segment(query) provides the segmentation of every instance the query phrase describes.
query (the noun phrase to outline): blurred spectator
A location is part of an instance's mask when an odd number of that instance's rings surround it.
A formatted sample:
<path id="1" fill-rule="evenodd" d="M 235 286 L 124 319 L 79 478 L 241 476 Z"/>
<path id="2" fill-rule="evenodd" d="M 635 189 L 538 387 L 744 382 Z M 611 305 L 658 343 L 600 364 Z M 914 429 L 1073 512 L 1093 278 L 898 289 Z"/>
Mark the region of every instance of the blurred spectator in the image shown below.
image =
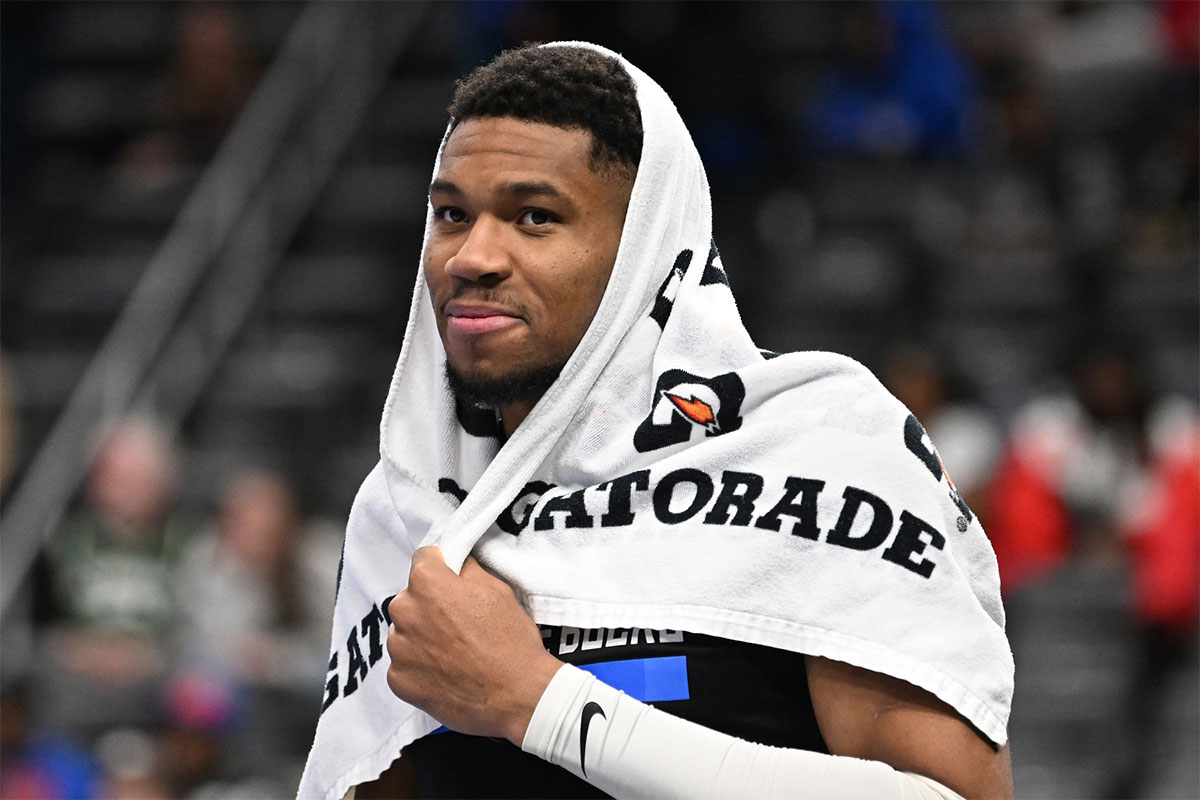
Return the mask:
<path id="1" fill-rule="evenodd" d="M 117 724 L 142 724 L 154 717 L 158 685 L 168 663 L 168 631 L 176 624 L 173 615 L 173 588 L 178 560 L 190 527 L 175 511 L 176 463 L 170 440 L 152 421 L 127 417 L 101 433 L 87 477 L 82 506 L 70 514 L 48 545 L 46 564 L 53 603 L 50 622 L 39 638 L 34 688 L 39 718 L 54 727 L 88 738 Z"/>
<path id="2" fill-rule="evenodd" d="M 1166 59 L 1167 52 L 1156 4 L 1141 2 L 1115 2 L 1091 0 L 1065 0 L 1057 3 L 1033 3 L 1026 11 L 1034 18 L 1030 27 L 1029 53 L 1071 127 L 1082 132 L 1110 127 L 1125 122 L 1139 109 L 1138 96 L 1150 88 Z"/>
<path id="3" fill-rule="evenodd" d="M 0 692 L 0 798 L 7 800 L 86 800 L 102 797 L 102 776 L 98 766 L 86 751 L 59 737 L 34 734 L 28 687 L 22 682 L 12 682 Z"/>
<path id="4" fill-rule="evenodd" d="M 1169 60 L 1173 67 L 1181 72 L 1195 72 L 1200 66 L 1200 4 L 1197 0 L 1164 0 L 1159 3 L 1160 19 Z"/>
<path id="5" fill-rule="evenodd" d="M 1130 599 L 1113 598 L 1112 613 L 1095 623 L 1108 633 L 1134 634 L 1128 653 L 1133 667 L 1114 674 L 1114 687 L 1104 708 L 1095 710 L 1098 728 L 1109 725 L 1103 768 L 1090 795 L 1118 798 L 1141 797 L 1156 789 L 1158 758 L 1172 746 L 1170 714 L 1180 682 L 1195 671 L 1197 621 L 1200 616 L 1200 421 L 1194 401 L 1177 397 L 1154 398 L 1146 391 L 1138 357 L 1129 348 L 1102 341 L 1091 344 L 1075 361 L 1070 389 L 1033 400 L 1014 421 L 1004 457 L 991 487 L 987 529 L 995 548 L 1005 595 L 1012 601 L 1053 583 L 1058 569 L 1073 561 L 1095 576 L 1112 575 L 1111 593 L 1128 580 Z M 1018 603 L 1025 616 L 1011 615 L 1009 624 L 1037 629 L 1036 617 L 1062 615 L 1061 609 Z M 1113 653 L 1096 653 L 1097 670 L 1115 662 Z"/>
<path id="6" fill-rule="evenodd" d="M 1158 629 L 1184 643 L 1195 632 L 1200 606 L 1200 427 L 1195 408 L 1181 398 L 1174 398 L 1161 409 L 1150 432 L 1151 461 L 1148 481 L 1141 498 L 1123 528 L 1131 555 L 1135 615 L 1144 627 Z"/>
<path id="7" fill-rule="evenodd" d="M 961 495 L 972 509 L 979 510 L 984 506 L 982 494 L 992 475 L 1001 445 L 1001 434 L 995 421 L 981 405 L 973 401 L 961 386 L 961 381 L 953 381 L 933 353 L 921 347 L 909 345 L 897 349 L 890 354 L 882 372 L 883 383 L 923 424 Z"/>
<path id="8" fill-rule="evenodd" d="M 1033 55 L 1053 78 L 1083 78 L 1097 71 L 1140 68 L 1159 64 L 1164 52 L 1164 44 L 1157 17 L 1160 13 L 1153 4 L 1137 2 L 1101 2 L 1097 0 L 1061 0 L 1060 2 L 1040 4 L 1036 12 L 1041 18 L 1035 29 L 1039 32 L 1034 41 Z"/>
<path id="9" fill-rule="evenodd" d="M 163 777 L 158 757 L 158 749 L 153 735 L 139 728 L 124 725 L 107 731 L 96 742 L 94 750 L 105 772 L 104 800 L 159 800 L 172 796 Z"/>
<path id="10" fill-rule="evenodd" d="M 209 532 L 193 541 L 183 558 L 177 597 L 182 624 L 177 627 L 177 664 L 194 677 L 228 686 L 237 702 L 237 723 L 221 732 L 223 775 L 196 796 L 261 796 L 266 782 L 302 765 L 316 720 L 328 655 L 328 621 L 332 612 L 341 541 L 335 527 L 303 520 L 292 488 L 277 474 L 254 470 L 235 478 L 223 492 L 217 517 Z M 192 729 L 192 733 L 175 733 L 169 742 L 197 753 L 207 732 Z"/>
<path id="11" fill-rule="evenodd" d="M 999 562 L 1002 582 L 1008 592 L 1055 569 L 1072 553 L 1112 557 L 1119 553 L 1121 532 L 1131 511 L 1138 507 L 1140 490 L 1147 483 L 1150 454 L 1147 428 L 1151 410 L 1135 359 L 1118 348 L 1099 346 L 1089 349 L 1074 365 L 1072 390 L 1038 397 L 1019 413 L 1011 428 L 1006 450 L 990 490 L 989 533 Z"/>
<path id="12" fill-rule="evenodd" d="M 172 797 L 192 797 L 214 782 L 226 778 L 224 744 L 230 730 L 236 723 L 237 706 L 234 687 L 226 681 L 197 673 L 184 673 L 173 678 L 167 685 L 163 698 L 164 724 L 159 734 L 157 760 L 164 782 L 170 789 Z"/>
<path id="13" fill-rule="evenodd" d="M 1046 179 L 1052 179 L 1058 156 L 1053 106 L 1039 82 L 1033 69 L 1016 53 L 990 62 L 988 79 L 990 83 L 987 102 L 991 118 L 981 138 L 990 141 L 992 148 L 1018 162 L 1029 163 Z"/>
<path id="14" fill-rule="evenodd" d="M 166 436 L 148 420 L 128 419 L 113 426 L 101 436 L 86 479 L 85 508 L 71 517 L 53 543 L 58 599 L 70 620 L 100 628 L 119 630 L 143 630 L 167 623 L 170 584 L 162 551 L 178 546 L 176 539 L 167 543 L 168 519 L 175 495 L 176 467 Z"/>
<path id="15" fill-rule="evenodd" d="M 162 127 L 139 137 L 129 144 L 120 159 L 122 174 L 133 186 L 150 191 L 169 182 L 178 166 L 199 165 L 209 162 L 256 84 L 257 73 L 241 15 L 233 3 L 206 1 L 182 4 L 170 61 L 159 90 L 159 115 Z"/>
<path id="16" fill-rule="evenodd" d="M 1159 85 L 1163 73 L 1187 46 L 1187 39 L 1175 26 L 1187 24 L 1187 9 L 1174 10 L 1166 3 L 1130 2 L 1126 0 L 1063 0 L 1055 2 L 1013 4 L 1022 23 L 1020 31 L 1023 58 L 1029 64 L 1055 109 L 1056 122 L 1068 137 L 1078 140 L 1125 131 L 1145 123 L 1159 97 Z"/>
<path id="17" fill-rule="evenodd" d="M 177 477 L 175 457 L 168 436 L 149 420 L 128 418 L 102 433 L 87 477 L 83 507 L 71 515 L 52 539 L 49 552 L 52 586 L 60 623 L 77 635 L 64 655 L 71 666 L 95 678 L 117 682 L 147 677 L 161 665 L 160 635 L 172 624 L 172 591 L 177 562 L 188 533 L 187 525 L 173 515 Z"/>
<path id="18" fill-rule="evenodd" d="M 1187 467 L 1194 411 L 1180 411 L 1178 398 L 1155 402 L 1146 393 L 1138 361 L 1124 349 L 1096 343 L 1074 364 L 1073 391 L 1051 393 L 1028 404 L 1013 424 L 1002 462 L 990 489 L 989 531 L 1000 566 L 1002 582 L 1009 592 L 1055 568 L 1071 554 L 1108 558 L 1119 557 L 1124 540 L 1146 543 L 1133 549 L 1135 569 L 1153 572 L 1168 564 L 1168 570 L 1187 572 L 1190 567 L 1170 562 L 1187 556 L 1195 531 L 1187 521 L 1200 487 L 1188 482 Z M 1140 581 L 1172 594 L 1189 581 L 1178 572 L 1163 585 L 1164 575 Z M 1140 608 L 1148 608 L 1146 599 L 1139 599 Z M 1171 552 L 1164 560 L 1160 546 Z M 1183 616 L 1194 618 L 1194 607 Z"/>
<path id="19" fill-rule="evenodd" d="M 1124 739 L 1126 743 L 1109 796 L 1116 798 L 1145 796 L 1170 712 L 1172 682 L 1186 675 L 1196 659 L 1197 628 L 1200 617 L 1200 421 L 1192 404 L 1178 399 L 1163 409 L 1150 433 L 1152 454 L 1148 480 L 1123 530 L 1130 552 L 1134 629 L 1138 638 L 1138 664 L 1123 705 Z"/>
<path id="20" fill-rule="evenodd" d="M 844 59 L 824 76 L 812 97 L 807 114 L 810 144 L 819 152 L 835 155 L 867 156 L 950 157 L 966 155 L 972 146 L 972 125 L 976 111 L 977 94 L 970 68 L 951 43 L 931 2 L 855 2 L 845 8 Z"/>
<path id="21" fill-rule="evenodd" d="M 181 663 L 223 674 L 242 684 L 291 686 L 307 689 L 318 684 L 323 673 L 328 617 L 332 607 L 333 593 L 329 578 L 336 560 L 323 536 L 304 527 L 292 489 L 277 475 L 262 471 L 247 473 L 234 480 L 224 493 L 214 529 L 191 544 L 183 558 L 178 589 L 180 613 L 186 624 L 179 626 Z"/>

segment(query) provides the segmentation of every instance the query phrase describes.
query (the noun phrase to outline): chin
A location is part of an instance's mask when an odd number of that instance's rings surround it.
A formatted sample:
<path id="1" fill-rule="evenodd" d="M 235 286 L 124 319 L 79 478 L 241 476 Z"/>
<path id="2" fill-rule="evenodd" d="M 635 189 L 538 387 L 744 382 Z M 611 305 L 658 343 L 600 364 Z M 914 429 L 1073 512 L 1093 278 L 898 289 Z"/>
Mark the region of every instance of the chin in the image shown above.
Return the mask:
<path id="1" fill-rule="evenodd" d="M 463 369 L 447 360 L 446 367 L 446 377 L 449 388 L 465 404 L 479 406 L 500 406 L 518 401 L 535 400 L 541 396 L 557 378 L 563 367 L 563 363 L 555 363 L 501 370 L 489 370 L 478 367 Z"/>

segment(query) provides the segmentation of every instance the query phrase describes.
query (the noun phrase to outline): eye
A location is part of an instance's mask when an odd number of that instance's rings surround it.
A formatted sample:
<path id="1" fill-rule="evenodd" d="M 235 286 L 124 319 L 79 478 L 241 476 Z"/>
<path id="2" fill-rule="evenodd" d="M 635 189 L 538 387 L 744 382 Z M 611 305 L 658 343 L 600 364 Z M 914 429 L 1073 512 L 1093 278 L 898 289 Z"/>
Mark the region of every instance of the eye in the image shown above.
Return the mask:
<path id="1" fill-rule="evenodd" d="M 433 214 L 436 220 L 446 222 L 458 224 L 466 221 L 467 217 L 466 213 L 462 209 L 452 206 L 443 206 L 434 208 Z"/>
<path id="2" fill-rule="evenodd" d="M 528 209 L 523 211 L 518 219 L 519 224 L 535 226 L 542 226 L 556 221 L 554 215 L 547 211 L 540 209 Z"/>

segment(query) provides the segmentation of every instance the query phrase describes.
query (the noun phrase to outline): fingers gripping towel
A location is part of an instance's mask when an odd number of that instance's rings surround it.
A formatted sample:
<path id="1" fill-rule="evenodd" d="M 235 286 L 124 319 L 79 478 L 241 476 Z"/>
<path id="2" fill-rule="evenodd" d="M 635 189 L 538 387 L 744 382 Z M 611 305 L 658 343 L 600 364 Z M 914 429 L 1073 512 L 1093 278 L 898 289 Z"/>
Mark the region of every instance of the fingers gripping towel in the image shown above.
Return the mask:
<path id="1" fill-rule="evenodd" d="M 702 164 L 679 115 L 661 87 L 619 56 L 592 44 L 564 43 L 597 49 L 620 60 L 635 82 L 644 128 L 643 151 L 612 276 L 594 319 L 562 374 L 503 446 L 491 411 L 458 408 L 443 379 L 445 357 L 423 279 L 417 279 L 406 336 L 383 415 L 380 463 L 363 484 L 349 518 L 322 717 L 300 788 L 302 798 L 336 798 L 385 770 L 403 746 L 438 727 L 438 722 L 392 696 L 386 684 L 386 601 L 405 586 L 412 552 L 420 545 L 438 544 L 456 570 L 469 553 L 513 586 L 535 620 L 543 624 L 681 629 L 831 658 L 906 680 L 939 696 L 997 744 L 1005 742 L 1014 667 L 1006 640 L 996 561 L 979 523 L 954 489 L 920 423 L 862 367 L 850 359 L 826 353 L 769 354 L 756 349 L 742 324 L 711 234 L 711 203 Z"/>

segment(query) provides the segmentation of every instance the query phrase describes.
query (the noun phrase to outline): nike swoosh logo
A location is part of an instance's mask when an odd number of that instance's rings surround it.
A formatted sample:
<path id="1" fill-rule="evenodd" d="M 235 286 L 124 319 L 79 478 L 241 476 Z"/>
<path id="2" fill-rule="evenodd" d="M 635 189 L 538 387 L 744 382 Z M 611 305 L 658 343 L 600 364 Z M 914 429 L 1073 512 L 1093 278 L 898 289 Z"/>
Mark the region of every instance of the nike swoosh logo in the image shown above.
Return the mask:
<path id="1" fill-rule="evenodd" d="M 600 705 L 593 701 L 588 701 L 582 710 L 581 717 L 580 752 L 580 759 L 581 767 L 584 777 L 586 777 L 586 763 L 584 759 L 587 739 L 587 733 L 592 719 L 597 713 L 603 718 L 607 719 L 605 713 Z"/>

